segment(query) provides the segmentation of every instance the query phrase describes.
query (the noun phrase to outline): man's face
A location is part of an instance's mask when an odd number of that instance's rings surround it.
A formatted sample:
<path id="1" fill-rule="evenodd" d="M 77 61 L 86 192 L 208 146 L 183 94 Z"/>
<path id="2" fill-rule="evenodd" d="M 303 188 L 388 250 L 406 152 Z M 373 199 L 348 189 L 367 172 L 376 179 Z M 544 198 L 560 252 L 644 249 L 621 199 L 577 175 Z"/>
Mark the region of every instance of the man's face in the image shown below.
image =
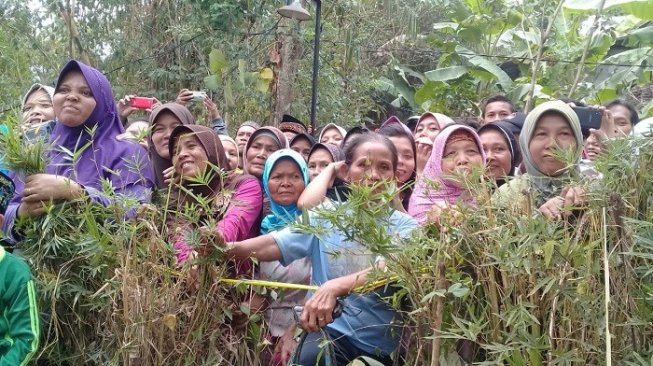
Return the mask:
<path id="1" fill-rule="evenodd" d="M 496 101 L 498 102 L 493 102 L 486 105 L 485 110 L 484 116 L 482 124 L 489 123 L 501 120 L 507 118 L 512 115 L 512 108 L 510 104 L 506 102 L 500 101 Z"/>
<path id="2" fill-rule="evenodd" d="M 632 131 L 633 127 L 631 121 L 631 114 L 629 109 L 621 105 L 615 105 L 607 109 L 609 109 L 612 112 L 614 123 L 617 130 L 620 134 L 626 135 L 630 135 Z"/>
<path id="3" fill-rule="evenodd" d="M 239 153 L 242 154 L 243 151 L 247 143 L 247 142 L 252 134 L 256 129 L 254 127 L 250 126 L 243 126 L 238 129 L 235 140 L 236 141 Z"/>

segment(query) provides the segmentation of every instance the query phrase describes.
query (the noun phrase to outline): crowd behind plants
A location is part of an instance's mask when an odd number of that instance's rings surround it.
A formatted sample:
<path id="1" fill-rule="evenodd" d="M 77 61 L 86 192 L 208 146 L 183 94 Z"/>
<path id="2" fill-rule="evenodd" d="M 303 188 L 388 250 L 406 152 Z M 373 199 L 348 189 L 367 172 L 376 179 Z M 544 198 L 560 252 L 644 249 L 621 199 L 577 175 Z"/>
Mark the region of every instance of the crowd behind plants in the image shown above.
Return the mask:
<path id="1" fill-rule="evenodd" d="M 110 0 L 103 11 L 88 13 L 95 3 L 54 4 L 64 23 L 11 0 L 0 12 L 10 14 L 0 27 L 0 71 L 7 92 L 0 98 L 0 332 L 0 365 L 489 365 L 649 365 L 653 363 L 653 103 L 645 94 L 651 79 L 653 5 L 642 0 L 533 2 L 479 1 L 336 2 L 324 5 L 317 130 L 308 121 L 310 59 L 301 57 L 314 40 L 308 25 L 278 18 L 275 4 L 235 1 L 143 2 L 137 5 Z M 40 45 L 48 33 L 52 58 L 44 57 Z M 146 20 L 149 29 L 145 36 L 135 28 Z M 18 47 L 8 47 L 10 30 Z"/>

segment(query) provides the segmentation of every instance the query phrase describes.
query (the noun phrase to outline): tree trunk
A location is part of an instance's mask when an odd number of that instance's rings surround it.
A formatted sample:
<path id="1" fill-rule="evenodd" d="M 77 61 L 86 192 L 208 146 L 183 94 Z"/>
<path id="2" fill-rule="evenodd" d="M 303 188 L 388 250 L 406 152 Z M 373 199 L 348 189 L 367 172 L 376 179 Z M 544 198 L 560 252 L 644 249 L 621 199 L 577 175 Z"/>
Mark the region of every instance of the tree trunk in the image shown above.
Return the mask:
<path id="1" fill-rule="evenodd" d="M 299 62 L 303 49 L 303 45 L 297 37 L 293 24 L 294 20 L 283 19 L 280 29 L 284 30 L 279 34 L 280 43 L 279 52 L 278 66 L 275 70 L 275 81 L 273 93 L 273 113 L 269 118 L 270 125 L 277 126 L 281 119 L 282 115 L 287 113 L 294 98 L 293 90 L 295 89 L 295 80 Z"/>

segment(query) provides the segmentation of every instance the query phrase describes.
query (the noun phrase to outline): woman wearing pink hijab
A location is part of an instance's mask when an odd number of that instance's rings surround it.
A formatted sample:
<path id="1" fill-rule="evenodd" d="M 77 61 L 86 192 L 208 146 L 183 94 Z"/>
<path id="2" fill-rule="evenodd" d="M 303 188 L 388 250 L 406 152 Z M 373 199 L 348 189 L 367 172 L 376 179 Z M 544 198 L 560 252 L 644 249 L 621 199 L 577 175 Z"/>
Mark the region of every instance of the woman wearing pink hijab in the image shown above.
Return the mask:
<path id="1" fill-rule="evenodd" d="M 421 175 L 428 159 L 431 154 L 433 143 L 440 132 L 446 126 L 455 123 L 450 117 L 440 113 L 425 112 L 419 118 L 415 127 L 416 159 L 416 174 L 418 178 Z"/>
<path id="2" fill-rule="evenodd" d="M 455 177 L 463 177 L 471 173 L 474 168 L 482 168 L 487 160 L 480 139 L 474 130 L 468 126 L 455 124 L 444 128 L 438 135 L 434 141 L 432 153 L 424 168 L 423 173 L 418 179 L 409 202 L 408 213 L 412 216 L 421 224 L 432 222 L 438 223 L 443 210 L 459 203 L 466 205 L 475 205 L 475 200 L 466 189 L 463 182 Z"/>

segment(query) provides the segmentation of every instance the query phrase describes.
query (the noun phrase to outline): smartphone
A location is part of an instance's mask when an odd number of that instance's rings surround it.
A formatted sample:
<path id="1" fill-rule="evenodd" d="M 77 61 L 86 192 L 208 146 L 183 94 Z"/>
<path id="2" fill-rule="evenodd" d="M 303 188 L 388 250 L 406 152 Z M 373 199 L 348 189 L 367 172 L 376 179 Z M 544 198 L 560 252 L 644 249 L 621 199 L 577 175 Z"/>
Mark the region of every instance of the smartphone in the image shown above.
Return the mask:
<path id="1" fill-rule="evenodd" d="M 596 109 L 587 107 L 572 107 L 579 119 L 582 130 L 588 133 L 591 128 L 597 130 L 601 128 L 602 115 L 600 111 Z"/>
<path id="2" fill-rule="evenodd" d="M 207 93 L 203 91 L 191 91 L 192 95 L 192 101 L 196 102 L 200 101 L 200 102 L 204 100 L 207 96 Z"/>
<path id="3" fill-rule="evenodd" d="M 142 109 L 149 109 L 153 106 L 154 102 L 154 98 L 144 97 L 132 97 L 130 100 L 131 105 L 133 108 Z"/>
<path id="4" fill-rule="evenodd" d="M 15 185 L 12 179 L 4 173 L 0 172 L 0 213 L 4 214 L 7 208 L 9 203 L 13 197 L 15 192 Z"/>

